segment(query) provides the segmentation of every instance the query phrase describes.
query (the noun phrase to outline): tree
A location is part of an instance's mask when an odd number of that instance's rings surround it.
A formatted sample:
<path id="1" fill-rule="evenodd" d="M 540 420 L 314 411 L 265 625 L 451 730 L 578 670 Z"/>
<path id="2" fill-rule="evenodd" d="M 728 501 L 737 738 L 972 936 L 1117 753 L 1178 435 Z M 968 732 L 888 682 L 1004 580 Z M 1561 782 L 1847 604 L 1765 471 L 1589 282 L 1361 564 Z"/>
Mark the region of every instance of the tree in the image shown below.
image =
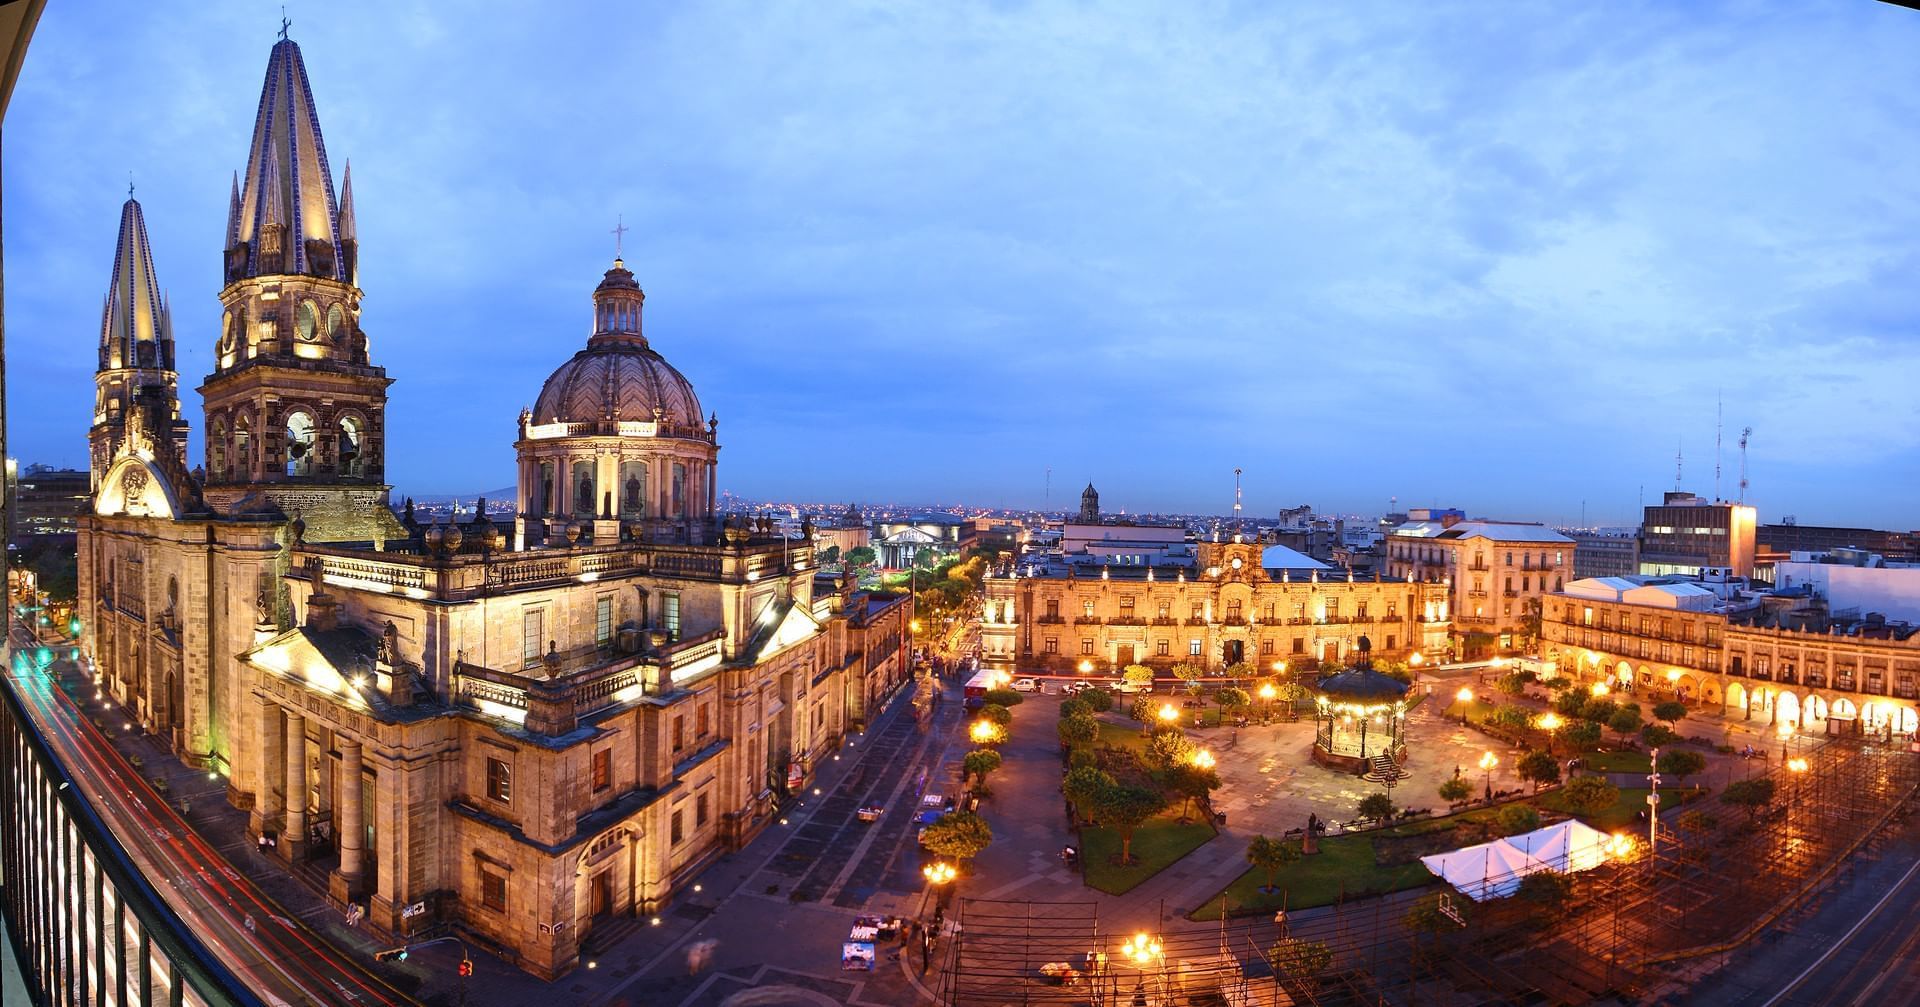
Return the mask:
<path id="1" fill-rule="evenodd" d="M 1537 681 L 1537 676 L 1534 672 L 1525 670 L 1516 670 L 1502 675 L 1496 682 L 1496 688 L 1501 692 L 1512 697 L 1519 697 L 1525 693 L 1527 685 Z"/>
<path id="2" fill-rule="evenodd" d="M 1165 798 L 1157 791 L 1127 784 L 1122 784 L 1105 788 L 1095 800 L 1099 821 L 1119 832 L 1123 843 L 1119 861 L 1124 865 L 1133 862 L 1130 850 L 1131 840 L 1137 827 L 1164 809 L 1166 805 Z"/>
<path id="3" fill-rule="evenodd" d="M 1251 705 L 1251 696 L 1246 690 L 1235 687 L 1220 689 L 1215 695 L 1215 701 L 1222 709 L 1224 715 L 1231 715 L 1239 711 L 1243 711 Z"/>
<path id="4" fill-rule="evenodd" d="M 1553 704 L 1554 710 L 1563 717 L 1574 718 L 1581 716 L 1588 699 L 1586 695 L 1577 691 L 1568 691 L 1561 694 L 1554 699 Z"/>
<path id="5" fill-rule="evenodd" d="M 1488 722 L 1507 730 L 1517 732 L 1528 730 L 1533 722 L 1527 708 L 1515 705 L 1507 705 L 1496 708 L 1487 718 Z"/>
<path id="6" fill-rule="evenodd" d="M 1666 722 L 1670 725 L 1675 725 L 1687 715 L 1687 708 L 1683 703 L 1676 701 L 1666 701 L 1656 704 L 1652 709 L 1652 714 L 1655 719 Z"/>
<path id="7" fill-rule="evenodd" d="M 1062 792 L 1084 818 L 1097 818 L 1097 796 L 1116 785 L 1111 775 L 1095 767 L 1079 767 L 1070 770 L 1063 781 Z"/>
<path id="8" fill-rule="evenodd" d="M 1250 842 L 1245 855 L 1252 866 L 1265 872 L 1266 882 L 1261 891 L 1270 893 L 1276 890 L 1275 880 L 1278 872 L 1288 864 L 1301 858 L 1301 851 L 1296 845 L 1263 835 L 1257 835 Z"/>
<path id="9" fill-rule="evenodd" d="M 1457 802 L 1467 800 L 1472 794 L 1472 785 L 1458 774 L 1443 781 L 1438 790 L 1439 796 L 1450 802 Z"/>
<path id="10" fill-rule="evenodd" d="M 1235 682 L 1253 678 L 1256 673 L 1255 669 L 1249 662 L 1241 661 L 1230 665 L 1223 669 L 1223 673 L 1226 678 Z"/>
<path id="11" fill-rule="evenodd" d="M 987 690 L 982 697 L 985 702 L 1009 708 L 1019 705 L 1025 700 L 1022 694 L 1015 690 L 1003 688 Z"/>
<path id="12" fill-rule="evenodd" d="M 859 546 L 845 552 L 846 563 L 853 566 L 869 566 L 874 564 L 878 558 L 874 549 L 868 546 Z"/>
<path id="13" fill-rule="evenodd" d="M 1144 756 L 1149 765 L 1164 771 L 1189 762 L 1197 749 L 1195 743 L 1179 730 L 1157 730 L 1149 737 L 1145 746 Z"/>
<path id="14" fill-rule="evenodd" d="M 1386 821 L 1392 817 L 1394 810 L 1391 798 L 1388 794 L 1382 792 L 1368 795 L 1361 799 L 1357 807 L 1357 813 L 1360 818 L 1377 821 Z"/>
<path id="15" fill-rule="evenodd" d="M 1516 767 L 1518 774 L 1523 780 L 1532 782 L 1535 794 L 1541 785 L 1557 783 L 1560 778 L 1560 764 L 1554 757 L 1543 751 L 1531 751 L 1521 758 Z"/>
<path id="16" fill-rule="evenodd" d="M 1114 704 L 1113 694 L 1105 689 L 1088 689 L 1082 691 L 1076 699 L 1080 702 L 1084 702 L 1093 713 L 1103 713 L 1112 709 Z"/>
<path id="17" fill-rule="evenodd" d="M 1608 724 L 1618 707 L 1609 700 L 1595 697 L 1588 700 L 1582 707 L 1581 718 L 1600 724 Z"/>
<path id="18" fill-rule="evenodd" d="M 1707 760 L 1704 755 L 1698 752 L 1679 748 L 1669 748 L 1661 752 L 1657 760 L 1655 770 L 1662 775 L 1670 775 L 1681 781 L 1706 769 Z"/>
<path id="19" fill-rule="evenodd" d="M 1560 736 L 1568 742 L 1575 751 L 1588 751 L 1598 746 L 1602 736 L 1601 723 L 1591 720 L 1580 720 L 1570 724 L 1561 730 Z"/>
<path id="20" fill-rule="evenodd" d="M 979 789 L 984 792 L 988 775 L 1002 766 L 1002 757 L 998 752 L 991 749 L 981 748 L 968 753 L 962 760 L 963 777 L 970 776 L 975 777 Z"/>
<path id="21" fill-rule="evenodd" d="M 1453 932 L 1465 924 L 1441 911 L 1442 895 L 1434 895 L 1417 901 L 1402 918 L 1408 929 L 1417 933 L 1439 934 Z M 1464 921 L 1468 903 L 1464 901 L 1453 903 L 1454 912 Z"/>
<path id="22" fill-rule="evenodd" d="M 1135 664 L 1127 666 L 1122 672 L 1122 680 L 1127 684 L 1135 688 L 1151 690 L 1154 682 L 1154 672 L 1150 667 Z"/>
<path id="23" fill-rule="evenodd" d="M 1629 736 L 1639 731 L 1642 726 L 1642 718 L 1638 707 L 1624 706 L 1614 711 L 1608 722 L 1608 728 L 1618 735 L 1623 742 Z"/>
<path id="24" fill-rule="evenodd" d="M 1071 719 L 1077 716 L 1091 716 L 1094 712 L 1090 704 L 1081 698 L 1071 698 L 1062 702 L 1058 708 L 1058 717 L 1063 721 Z"/>
<path id="25" fill-rule="evenodd" d="M 1077 748 L 1090 745 L 1099 737 L 1098 724 L 1091 715 L 1084 714 L 1066 718 L 1058 722 L 1057 731 L 1061 744 L 1070 748 Z"/>
<path id="26" fill-rule="evenodd" d="M 1011 712 L 1007 707 L 993 703 L 985 703 L 978 711 L 979 718 L 995 724 L 1003 728 L 1009 727 L 1013 719 Z"/>
<path id="27" fill-rule="evenodd" d="M 936 854 L 962 861 L 970 859 L 984 850 L 993 839 L 990 827 L 985 819 L 973 812 L 955 812 L 944 816 L 926 826 L 921 836 L 922 845 Z"/>
<path id="28" fill-rule="evenodd" d="M 1194 801 L 1204 799 L 1214 790 L 1220 788 L 1222 781 L 1217 771 L 1188 762 L 1174 765 L 1164 773 L 1164 784 L 1169 791 L 1182 799 L 1180 821 L 1184 824 Z"/>
<path id="29" fill-rule="evenodd" d="M 1298 983 L 1309 983 L 1317 979 L 1332 964 L 1333 952 L 1326 943 L 1288 937 L 1282 937 L 1269 950 L 1268 957 L 1275 973 Z"/>
<path id="30" fill-rule="evenodd" d="M 1678 734 L 1663 724 L 1650 723 L 1641 727 L 1641 737 L 1644 744 L 1651 748 L 1664 747 L 1678 741 Z"/>
<path id="31" fill-rule="evenodd" d="M 1572 895 L 1572 879 L 1566 875 L 1552 870 L 1541 870 L 1527 875 L 1521 879 L 1516 895 L 1521 899 L 1551 910 L 1560 908 Z"/>
<path id="32" fill-rule="evenodd" d="M 1619 789 L 1609 783 L 1601 776 L 1584 775 L 1569 779 L 1562 791 L 1562 800 L 1568 809 L 1577 815 L 1595 816 L 1614 805 L 1620 797 Z"/>
<path id="33" fill-rule="evenodd" d="M 1773 779 L 1764 777 L 1734 781 L 1726 787 L 1722 795 L 1726 802 L 1745 809 L 1751 821 L 1774 800 L 1777 785 Z"/>
<path id="34" fill-rule="evenodd" d="M 829 545 L 821 554 L 821 561 L 826 564 L 833 564 L 838 562 L 841 557 L 841 548 L 837 545 Z"/>
<path id="35" fill-rule="evenodd" d="M 1538 811 L 1529 805 L 1521 803 L 1515 803 L 1502 808 L 1496 818 L 1496 826 L 1502 835 L 1516 835 L 1537 830 L 1541 824 L 1541 819 Z"/>

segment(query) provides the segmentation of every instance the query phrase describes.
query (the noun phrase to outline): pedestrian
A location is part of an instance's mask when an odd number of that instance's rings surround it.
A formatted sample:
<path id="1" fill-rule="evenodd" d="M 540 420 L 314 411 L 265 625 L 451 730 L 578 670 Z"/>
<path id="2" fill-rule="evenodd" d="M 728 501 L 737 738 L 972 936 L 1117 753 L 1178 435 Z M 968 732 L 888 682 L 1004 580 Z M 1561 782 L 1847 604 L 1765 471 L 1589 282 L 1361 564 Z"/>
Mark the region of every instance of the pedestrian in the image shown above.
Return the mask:
<path id="1" fill-rule="evenodd" d="M 251 914 L 246 914 L 244 921 L 244 926 L 249 933 L 257 933 L 257 925 L 255 919 Z"/>

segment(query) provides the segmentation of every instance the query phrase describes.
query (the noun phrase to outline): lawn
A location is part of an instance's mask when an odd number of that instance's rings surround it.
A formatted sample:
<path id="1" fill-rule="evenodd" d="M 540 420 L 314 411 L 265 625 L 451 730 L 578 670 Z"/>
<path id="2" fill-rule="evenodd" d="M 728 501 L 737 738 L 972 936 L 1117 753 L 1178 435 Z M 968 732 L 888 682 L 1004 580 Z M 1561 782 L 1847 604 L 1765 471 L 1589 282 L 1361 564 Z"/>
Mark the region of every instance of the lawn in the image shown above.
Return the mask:
<path id="1" fill-rule="evenodd" d="M 1138 724 L 1119 724 L 1100 719 L 1098 723 L 1099 733 L 1095 743 L 1101 745 L 1129 749 L 1138 754 L 1144 753 L 1145 736 Z"/>
<path id="2" fill-rule="evenodd" d="M 1622 788 L 1617 799 L 1613 805 L 1597 814 L 1575 816 L 1601 831 L 1612 831 L 1634 827 L 1642 822 L 1636 815 L 1647 808 L 1646 799 L 1650 791 L 1646 788 Z M 1664 814 L 1687 801 L 1704 795 L 1705 790 L 1671 788 L 1662 792 L 1660 808 Z M 1568 814 L 1574 813 L 1564 805 L 1564 791 L 1556 789 L 1533 799 L 1540 807 Z"/>
<path id="3" fill-rule="evenodd" d="M 1636 751 L 1590 752 L 1579 757 L 1583 767 L 1598 772 L 1618 772 L 1651 773 L 1650 759 L 1647 753 Z"/>
<path id="4" fill-rule="evenodd" d="M 1274 875 L 1278 890 L 1270 893 L 1259 890 L 1266 880 L 1266 872 L 1251 868 L 1226 888 L 1187 916 L 1194 921 L 1219 920 L 1224 893 L 1230 915 L 1268 914 L 1282 907 L 1299 909 L 1332 904 L 1344 897 L 1351 899 L 1420 887 L 1435 882 L 1433 875 L 1418 861 L 1386 868 L 1375 863 L 1373 835 L 1362 833 L 1324 838 L 1319 843 L 1319 853 L 1290 863 Z"/>
<path id="5" fill-rule="evenodd" d="M 1085 880 L 1088 885 L 1110 894 L 1124 893 L 1166 868 L 1214 837 L 1216 833 L 1212 826 L 1196 818 L 1182 825 L 1174 812 L 1152 818 L 1134 830 L 1131 849 L 1136 864 L 1122 867 L 1109 862 L 1120 853 L 1121 837 L 1114 829 L 1090 827 L 1081 831 L 1082 854 Z"/>
<path id="6" fill-rule="evenodd" d="M 1467 711 L 1467 716 L 1473 723 L 1484 724 L 1498 706 L 1495 702 L 1482 697 L 1475 697 Z M 1446 720 L 1457 722 L 1462 718 L 1462 703 L 1456 699 L 1448 704 L 1444 711 Z"/>

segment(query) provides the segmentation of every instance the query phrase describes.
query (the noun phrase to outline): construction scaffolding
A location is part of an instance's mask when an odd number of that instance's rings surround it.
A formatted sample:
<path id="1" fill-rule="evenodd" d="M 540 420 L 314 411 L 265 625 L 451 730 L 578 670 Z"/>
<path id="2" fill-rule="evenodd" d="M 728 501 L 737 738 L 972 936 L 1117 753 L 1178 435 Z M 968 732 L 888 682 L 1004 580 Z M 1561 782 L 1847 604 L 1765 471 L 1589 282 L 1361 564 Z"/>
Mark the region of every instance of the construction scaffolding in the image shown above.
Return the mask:
<path id="1" fill-rule="evenodd" d="M 1830 741 L 1792 760 L 1753 777 L 1774 780 L 1775 799 L 1754 810 L 1734 806 L 1719 793 L 1660 816 L 1657 851 L 1642 833 L 1634 851 L 1597 869 L 1523 887 L 1520 895 L 1478 903 L 1443 887 L 1266 917 L 1245 917 L 1205 925 L 1150 912 L 1145 919 L 1102 920 L 1097 904 L 960 899 L 943 969 L 942 998 L 953 1007 L 1048 1005 L 1095 1007 L 1342 1005 L 1444 1005 L 1636 1003 L 1676 999 L 1743 946 L 1819 896 L 1875 852 L 1876 842 L 1909 814 L 1920 791 L 1920 755 L 1871 741 Z"/>

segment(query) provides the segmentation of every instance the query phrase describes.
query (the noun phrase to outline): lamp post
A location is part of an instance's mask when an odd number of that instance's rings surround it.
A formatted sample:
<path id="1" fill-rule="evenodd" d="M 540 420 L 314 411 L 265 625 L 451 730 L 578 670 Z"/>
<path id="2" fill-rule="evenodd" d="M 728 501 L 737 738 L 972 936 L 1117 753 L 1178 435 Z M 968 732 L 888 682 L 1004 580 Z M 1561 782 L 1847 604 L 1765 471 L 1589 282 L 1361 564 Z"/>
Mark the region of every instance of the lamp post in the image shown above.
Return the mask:
<path id="1" fill-rule="evenodd" d="M 1456 694 L 1457 701 L 1461 704 L 1461 715 L 1463 727 L 1469 723 L 1468 710 L 1475 697 L 1473 691 L 1467 687 L 1462 687 Z"/>
<path id="2" fill-rule="evenodd" d="M 1682 675 L 1679 669 L 1669 669 L 1666 673 L 1666 677 L 1677 701 L 1682 699 L 1679 683 Z"/>
<path id="3" fill-rule="evenodd" d="M 1781 721 L 1777 728 L 1777 734 L 1781 741 L 1783 762 L 1789 758 L 1789 743 L 1793 736 L 1794 730 L 1792 723 L 1788 721 Z"/>
<path id="4" fill-rule="evenodd" d="M 1268 682 L 1261 685 L 1258 691 L 1259 696 L 1263 702 L 1263 723 L 1270 721 L 1272 702 L 1276 695 L 1276 689 L 1272 683 Z M 1284 666 L 1282 662 L 1276 662 L 1276 665 Z"/>
<path id="5" fill-rule="evenodd" d="M 1491 804 L 1493 797 L 1491 787 L 1491 771 L 1497 764 L 1498 760 L 1491 751 L 1485 751 L 1477 764 L 1485 773 L 1486 790 L 1485 791 L 1487 803 Z"/>
<path id="6" fill-rule="evenodd" d="M 1594 682 L 1590 689 L 1591 695 L 1597 698 L 1605 698 L 1610 694 L 1611 690 L 1607 682 L 1604 681 Z"/>
<path id="7" fill-rule="evenodd" d="M 1163 947 L 1159 939 L 1141 931 L 1119 947 L 1119 956 L 1142 972 L 1142 977 L 1136 988 L 1136 1000 L 1144 1000 L 1145 974 L 1163 959 Z"/>
<path id="8" fill-rule="evenodd" d="M 1650 856 L 1657 851 L 1658 836 L 1657 831 L 1657 818 L 1660 799 L 1658 788 L 1661 781 L 1661 775 L 1657 768 L 1659 748 L 1650 749 L 1649 755 L 1650 771 L 1648 776 L 1650 791 L 1647 798 L 1649 825 L 1649 846 Z"/>
<path id="9" fill-rule="evenodd" d="M 1547 753 L 1553 755 L 1553 742 L 1554 734 L 1563 723 L 1560 717 L 1553 711 L 1548 711 L 1537 720 L 1536 724 L 1539 728 L 1547 733 L 1548 743 Z"/>
<path id="10" fill-rule="evenodd" d="M 1163 703 L 1159 708 L 1157 715 L 1162 724 L 1168 726 L 1174 726 L 1179 718 L 1179 712 L 1169 703 Z"/>

